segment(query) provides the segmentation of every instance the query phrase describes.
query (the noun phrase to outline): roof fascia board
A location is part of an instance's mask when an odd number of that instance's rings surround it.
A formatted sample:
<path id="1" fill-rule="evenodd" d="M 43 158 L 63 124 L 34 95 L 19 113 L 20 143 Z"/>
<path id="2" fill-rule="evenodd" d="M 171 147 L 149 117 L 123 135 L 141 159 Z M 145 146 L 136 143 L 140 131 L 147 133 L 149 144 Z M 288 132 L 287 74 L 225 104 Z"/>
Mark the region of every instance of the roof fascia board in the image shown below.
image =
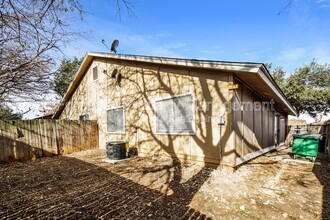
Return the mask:
<path id="1" fill-rule="evenodd" d="M 293 108 L 284 95 L 280 92 L 278 88 L 276 88 L 274 83 L 266 76 L 269 75 L 264 72 L 267 71 L 265 67 L 263 65 L 263 68 L 260 68 L 258 72 L 258 74 L 264 81 L 275 93 L 281 100 L 289 109 L 296 117 L 297 113 L 296 112 Z"/>
<path id="2" fill-rule="evenodd" d="M 65 106 L 67 101 L 70 99 L 76 88 L 73 87 L 77 84 L 78 84 L 83 76 L 82 75 L 85 70 L 88 65 L 89 67 L 89 62 L 94 58 L 87 53 L 74 77 L 73 81 L 70 84 L 67 90 L 60 103 L 57 107 L 55 112 L 52 118 L 58 118 L 60 113 L 62 112 Z M 72 94 L 69 93 L 71 93 L 72 90 Z"/>
<path id="3" fill-rule="evenodd" d="M 231 71 L 257 72 L 262 65 L 257 63 L 238 63 L 210 61 L 189 60 L 172 58 L 150 57 L 147 56 L 121 55 L 106 54 L 94 53 L 92 52 L 87 54 L 95 57 L 102 58 L 106 58 L 118 60 L 123 60 L 135 62 L 141 62 L 157 64 L 168 65 L 199 68 L 216 69 Z"/>

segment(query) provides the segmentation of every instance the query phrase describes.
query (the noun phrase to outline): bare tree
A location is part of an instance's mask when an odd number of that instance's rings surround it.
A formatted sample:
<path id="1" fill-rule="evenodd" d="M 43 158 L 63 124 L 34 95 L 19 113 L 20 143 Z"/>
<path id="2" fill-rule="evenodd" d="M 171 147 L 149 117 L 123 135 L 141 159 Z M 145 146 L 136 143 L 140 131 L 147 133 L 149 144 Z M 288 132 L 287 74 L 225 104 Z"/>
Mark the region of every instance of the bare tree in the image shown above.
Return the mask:
<path id="1" fill-rule="evenodd" d="M 47 93 L 50 89 L 50 81 L 52 78 L 56 55 L 66 43 L 80 37 L 82 33 L 77 32 L 73 32 L 71 27 L 72 23 L 77 17 L 82 18 L 84 14 L 84 9 L 78 0 L 0 0 L 0 99 L 3 102 L 10 102 L 14 100 L 39 100 L 43 98 L 42 95 Z M 121 6 L 120 1 L 124 5 L 129 13 L 132 13 L 132 5 L 126 0 L 116 0 L 119 12 Z"/>
<path id="2" fill-rule="evenodd" d="M 123 6 L 126 10 L 128 15 L 134 18 L 136 18 L 136 15 L 133 9 L 134 7 L 134 5 L 128 0 L 115 0 L 117 7 L 117 11 L 116 16 L 118 16 L 121 21 L 122 8 Z"/>
<path id="3" fill-rule="evenodd" d="M 59 50 L 61 45 L 72 38 L 77 36 L 78 33 L 74 33 L 68 28 L 70 24 L 66 20 L 76 12 L 82 17 L 83 9 L 77 0 L 2 0 L 0 8 L 0 98 L 7 102 L 14 98 L 19 99 L 30 99 L 34 100 L 40 98 L 40 95 L 49 90 L 49 81 L 52 74 L 51 70 L 54 64 L 53 53 Z"/>
<path id="4" fill-rule="evenodd" d="M 294 0 L 288 0 L 287 4 L 278 12 L 278 15 L 281 15 L 282 13 L 290 8 L 293 1 Z"/>

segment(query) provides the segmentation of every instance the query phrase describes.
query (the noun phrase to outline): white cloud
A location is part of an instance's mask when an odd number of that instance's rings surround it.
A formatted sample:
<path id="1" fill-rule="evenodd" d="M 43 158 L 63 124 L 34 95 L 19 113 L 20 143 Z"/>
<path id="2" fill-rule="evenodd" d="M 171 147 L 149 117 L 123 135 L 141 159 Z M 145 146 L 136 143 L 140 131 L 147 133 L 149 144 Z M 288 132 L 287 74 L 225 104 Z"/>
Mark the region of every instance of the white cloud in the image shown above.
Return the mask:
<path id="1" fill-rule="evenodd" d="M 141 54 L 148 55 L 161 56 L 178 57 L 182 57 L 182 55 L 175 50 L 186 46 L 188 44 L 180 43 L 181 42 L 173 43 L 164 43 L 162 39 L 161 41 L 157 38 L 159 38 L 158 34 L 154 34 L 156 35 L 122 35 L 121 37 L 121 41 L 124 45 L 123 46 L 125 50 L 124 52 L 129 51 L 128 53 Z M 166 35 L 162 34 L 162 38 Z"/>
<path id="2" fill-rule="evenodd" d="M 306 53 L 306 50 L 303 48 L 296 48 L 294 49 L 286 50 L 281 52 L 280 57 L 278 57 L 278 59 L 286 61 L 295 61 L 300 59 L 304 57 Z"/>
<path id="3" fill-rule="evenodd" d="M 255 61 L 260 59 L 260 53 L 256 52 L 246 52 L 248 53 L 244 53 L 244 59 L 248 61 L 252 61 L 255 62 Z"/>
<path id="4" fill-rule="evenodd" d="M 198 51 L 203 54 L 209 55 L 213 55 L 218 53 L 220 51 L 216 50 L 208 49 L 205 49 Z"/>
<path id="5" fill-rule="evenodd" d="M 314 45 L 310 45 L 305 47 L 306 48 L 300 48 L 286 49 L 276 54 L 275 53 L 273 57 L 269 57 L 266 62 L 272 62 L 274 67 L 278 66 L 282 66 L 285 70 L 289 72 L 289 73 L 294 71 L 295 69 L 300 67 L 304 65 L 308 65 L 311 61 L 311 60 L 315 58 L 318 63 L 323 64 L 327 63 L 330 64 L 330 50 L 329 43 L 325 42 L 319 42 Z"/>
<path id="6" fill-rule="evenodd" d="M 315 0 L 315 3 L 319 5 L 320 8 L 330 8 L 330 0 Z"/>
<path id="7" fill-rule="evenodd" d="M 313 51 L 312 56 L 313 54 L 313 58 L 314 58 L 320 63 L 330 63 L 330 51 L 329 47 L 321 46 L 317 46 Z"/>
<path id="8" fill-rule="evenodd" d="M 119 40 L 118 53 L 123 54 L 135 54 L 148 55 L 161 56 L 178 57 L 182 57 L 181 53 L 175 52 L 179 49 L 185 48 L 189 44 L 181 42 L 177 42 L 165 43 L 171 39 L 165 39 L 171 35 L 164 33 L 159 33 L 142 35 L 124 31 L 122 32 L 118 31 L 112 29 L 112 31 L 106 31 L 101 34 L 104 36 L 113 36 L 112 38 L 108 37 L 104 37 L 107 46 L 109 47 L 111 44 L 113 39 L 117 38 Z M 98 36 L 94 36 L 90 39 L 83 39 L 69 46 L 65 50 L 65 54 L 71 58 L 71 57 L 75 56 L 79 57 L 83 56 L 88 52 L 109 52 L 107 48 L 101 43 L 102 37 Z"/>
<path id="9" fill-rule="evenodd" d="M 175 49 L 180 49 L 188 46 L 191 44 L 187 43 L 178 42 L 176 43 L 171 43 L 167 45 L 168 48 Z"/>
<path id="10" fill-rule="evenodd" d="M 158 38 L 163 38 L 172 36 L 168 33 L 158 33 L 154 35 L 151 36 Z"/>
<path id="11" fill-rule="evenodd" d="M 328 4 L 324 4 L 319 7 L 323 8 L 330 8 L 330 3 L 326 3 Z"/>
<path id="12" fill-rule="evenodd" d="M 286 71 L 290 72 L 304 64 L 308 64 L 305 62 L 309 62 L 311 58 L 310 58 L 306 48 L 293 48 L 291 49 L 287 49 L 283 50 L 271 57 L 265 62 L 268 62 L 273 63 L 274 67 L 278 66 L 282 66 Z"/>
<path id="13" fill-rule="evenodd" d="M 148 53 L 148 55 L 154 56 L 167 57 L 172 57 L 179 58 L 183 57 L 179 54 L 168 49 L 163 48 L 159 47 L 161 48 L 156 48 L 151 52 Z"/>

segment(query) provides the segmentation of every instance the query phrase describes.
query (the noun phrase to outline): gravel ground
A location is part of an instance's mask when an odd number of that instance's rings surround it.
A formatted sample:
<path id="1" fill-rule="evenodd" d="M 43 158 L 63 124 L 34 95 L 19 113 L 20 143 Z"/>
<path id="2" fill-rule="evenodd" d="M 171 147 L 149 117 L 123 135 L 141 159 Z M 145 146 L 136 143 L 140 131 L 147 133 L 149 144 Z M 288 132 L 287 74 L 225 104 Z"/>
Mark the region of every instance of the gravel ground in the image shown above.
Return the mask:
<path id="1" fill-rule="evenodd" d="M 182 164 L 178 161 L 166 158 L 141 158 L 137 157 L 117 164 L 112 164 L 101 162 L 105 155 L 105 150 L 85 151 L 64 156 L 60 156 L 38 159 L 32 162 L 21 163 L 17 162 L 4 165 L 0 165 L 0 219 L 17 219 L 21 218 L 44 219 L 154 219 L 330 219 L 330 165 L 322 154 L 314 164 L 302 159 L 294 161 L 290 157 L 291 148 L 284 146 L 276 151 L 256 159 L 238 168 L 237 172 L 231 173 L 205 168 L 192 164 Z"/>

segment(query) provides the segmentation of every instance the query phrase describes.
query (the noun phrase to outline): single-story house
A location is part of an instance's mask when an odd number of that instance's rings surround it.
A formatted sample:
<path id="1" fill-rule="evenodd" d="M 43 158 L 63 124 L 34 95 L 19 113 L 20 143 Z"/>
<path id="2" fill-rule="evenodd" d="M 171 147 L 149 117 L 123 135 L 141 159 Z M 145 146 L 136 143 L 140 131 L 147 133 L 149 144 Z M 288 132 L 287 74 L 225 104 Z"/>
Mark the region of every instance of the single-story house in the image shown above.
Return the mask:
<path id="1" fill-rule="evenodd" d="M 125 141 L 137 149 L 140 156 L 169 156 L 177 158 L 184 162 L 194 162 L 213 167 L 219 168 L 232 169 L 246 161 L 273 149 L 284 142 L 287 131 L 288 115 L 296 115 L 295 111 L 271 76 L 265 65 L 261 63 L 210 61 L 206 60 L 184 59 L 129 55 L 121 55 L 91 52 L 86 55 L 74 79 L 52 118 L 76 120 L 81 119 L 97 120 L 99 128 L 99 148 L 105 148 L 108 141 Z"/>

